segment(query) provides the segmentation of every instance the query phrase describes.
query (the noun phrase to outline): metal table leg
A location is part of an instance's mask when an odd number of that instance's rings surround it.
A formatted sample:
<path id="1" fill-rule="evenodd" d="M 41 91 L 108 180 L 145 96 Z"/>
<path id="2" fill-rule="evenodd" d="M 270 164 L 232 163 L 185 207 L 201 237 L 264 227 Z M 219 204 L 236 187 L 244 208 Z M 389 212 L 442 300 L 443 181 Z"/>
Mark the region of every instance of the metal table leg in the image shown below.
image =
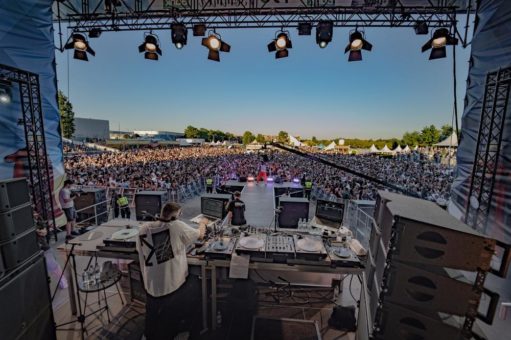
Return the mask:
<path id="1" fill-rule="evenodd" d="M 206 265 L 202 263 L 201 268 L 201 272 L 202 280 L 201 284 L 202 292 L 202 314 L 203 330 L 200 332 L 203 334 L 208 330 L 207 321 L 207 284 Z"/>
<path id="2" fill-rule="evenodd" d="M 72 268 L 73 264 L 70 261 L 65 270 L 65 276 L 68 282 L 68 292 L 71 311 L 72 315 L 77 315 L 77 307 L 75 289 L 73 270 Z"/>
<path id="3" fill-rule="evenodd" d="M 216 330 L 217 324 L 216 316 L 217 314 L 217 288 L 216 275 L 217 277 L 216 269 L 215 265 L 211 265 L 211 309 L 212 313 L 211 317 L 212 325 L 212 330 Z"/>

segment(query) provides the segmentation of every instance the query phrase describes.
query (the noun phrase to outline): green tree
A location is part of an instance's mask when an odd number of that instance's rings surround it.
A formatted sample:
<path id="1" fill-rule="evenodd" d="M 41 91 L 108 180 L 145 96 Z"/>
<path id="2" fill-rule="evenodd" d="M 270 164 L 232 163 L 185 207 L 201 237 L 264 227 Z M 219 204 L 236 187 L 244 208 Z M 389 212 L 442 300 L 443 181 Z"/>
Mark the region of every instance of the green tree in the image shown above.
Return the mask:
<path id="1" fill-rule="evenodd" d="M 448 124 L 444 125 L 443 125 L 440 130 L 440 140 L 443 140 L 451 136 L 453 132 L 453 127 L 450 125 L 446 125 Z"/>
<path id="2" fill-rule="evenodd" d="M 278 142 L 283 143 L 288 143 L 289 141 L 289 136 L 287 132 L 283 131 L 279 131 L 277 138 Z"/>
<path id="3" fill-rule="evenodd" d="M 199 129 L 190 125 L 185 128 L 184 133 L 186 138 L 199 138 Z"/>
<path id="4" fill-rule="evenodd" d="M 264 143 L 265 141 L 265 137 L 261 134 L 257 134 L 256 139 L 257 142 L 260 143 Z"/>
<path id="5" fill-rule="evenodd" d="M 318 141 L 316 137 L 317 136 L 313 136 L 311 140 L 311 145 L 318 145 Z"/>
<path id="6" fill-rule="evenodd" d="M 60 89 L 58 92 L 58 101 L 60 117 L 62 136 L 66 138 L 72 138 L 75 131 L 74 118 L 74 114 L 73 107 L 68 98 L 64 94 Z"/>
<path id="7" fill-rule="evenodd" d="M 433 145 L 433 144 L 438 142 L 440 138 L 440 131 L 433 125 L 429 125 L 431 126 L 427 126 L 422 129 L 421 134 L 422 143 L 429 146 Z"/>
<path id="8" fill-rule="evenodd" d="M 255 136 L 249 131 L 245 131 L 242 137 L 242 143 L 245 145 L 250 144 L 255 138 Z"/>

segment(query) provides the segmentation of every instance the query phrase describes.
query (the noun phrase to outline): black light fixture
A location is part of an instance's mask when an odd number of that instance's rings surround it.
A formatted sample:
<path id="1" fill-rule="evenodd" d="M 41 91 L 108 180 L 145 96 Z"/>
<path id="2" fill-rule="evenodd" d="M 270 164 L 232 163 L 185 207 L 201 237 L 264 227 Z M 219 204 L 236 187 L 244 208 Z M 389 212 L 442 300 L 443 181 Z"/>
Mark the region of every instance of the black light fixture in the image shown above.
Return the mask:
<path id="1" fill-rule="evenodd" d="M 178 49 L 182 49 L 187 43 L 187 29 L 185 25 L 180 23 L 174 23 L 176 24 L 172 24 L 171 29 L 172 38 L 172 42 L 176 47 Z"/>
<path id="2" fill-rule="evenodd" d="M 298 24 L 298 35 L 311 35 L 312 29 L 312 24 L 308 22 L 302 22 Z"/>
<path id="3" fill-rule="evenodd" d="M 145 35 L 144 42 L 138 47 L 139 53 L 145 52 L 144 55 L 145 59 L 154 60 L 158 60 L 158 55 L 162 56 L 162 52 L 159 46 L 159 40 L 158 38 L 155 34 L 149 33 Z"/>
<path id="4" fill-rule="evenodd" d="M 100 37 L 101 33 L 102 33 L 101 29 L 97 28 L 94 28 L 90 30 L 88 36 L 89 34 L 89 38 L 96 38 Z"/>
<path id="5" fill-rule="evenodd" d="M 87 53 L 95 57 L 95 52 L 90 46 L 84 34 L 78 33 L 73 33 L 70 40 L 64 47 L 66 49 L 74 49 L 74 58 L 79 60 L 88 61 Z"/>
<path id="6" fill-rule="evenodd" d="M 11 82 L 3 78 L 0 78 L 0 104 L 9 104 L 11 101 L 12 96 L 11 89 Z"/>
<path id="7" fill-rule="evenodd" d="M 206 34 L 206 26 L 203 24 L 197 24 L 193 26 L 193 36 L 205 36 Z"/>
<path id="8" fill-rule="evenodd" d="M 231 46 L 221 40 L 221 36 L 215 32 L 213 32 L 206 38 L 202 38 L 202 45 L 209 49 L 208 59 L 219 62 L 220 60 L 220 52 L 230 52 Z"/>
<path id="9" fill-rule="evenodd" d="M 105 0 L 104 3 L 105 12 L 109 13 L 111 12 L 117 7 L 121 6 L 121 0 Z"/>
<path id="10" fill-rule="evenodd" d="M 345 53 L 350 52 L 348 60 L 349 62 L 354 61 L 358 61 L 362 60 L 362 54 L 361 50 L 363 49 L 368 51 L 372 51 L 372 46 L 364 37 L 364 32 L 359 31 L 356 29 L 350 33 L 349 42 L 345 49 Z"/>
<path id="11" fill-rule="evenodd" d="M 424 45 L 422 47 L 422 52 L 432 49 L 430 55 L 429 60 L 437 59 L 446 57 L 446 45 L 458 45 L 458 39 L 452 36 L 447 28 L 439 28 L 433 33 L 433 37 Z"/>
<path id="12" fill-rule="evenodd" d="M 324 48 L 332 41 L 333 33 L 333 22 L 331 21 L 319 21 L 316 30 L 316 42 L 319 46 L 320 48 Z"/>
<path id="13" fill-rule="evenodd" d="M 414 27 L 415 33 L 418 35 L 425 35 L 429 33 L 429 29 L 427 21 L 419 20 L 415 22 Z"/>
<path id="14" fill-rule="evenodd" d="M 288 32 L 283 31 L 279 31 L 276 35 L 276 38 L 268 44 L 268 50 L 271 54 L 271 52 L 276 52 L 275 54 L 275 58 L 278 59 L 288 57 L 289 52 L 288 51 L 289 48 L 292 48 L 292 43 L 290 39 L 289 40 L 289 36 Z"/>

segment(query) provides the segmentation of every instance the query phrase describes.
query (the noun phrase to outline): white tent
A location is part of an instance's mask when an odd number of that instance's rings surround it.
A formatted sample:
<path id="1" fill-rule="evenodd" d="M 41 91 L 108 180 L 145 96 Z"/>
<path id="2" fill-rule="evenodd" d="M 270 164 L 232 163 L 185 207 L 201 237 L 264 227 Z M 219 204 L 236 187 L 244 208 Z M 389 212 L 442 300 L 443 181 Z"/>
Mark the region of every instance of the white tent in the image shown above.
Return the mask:
<path id="1" fill-rule="evenodd" d="M 415 151 L 419 150 L 418 149 L 418 145 L 417 145 L 412 149 Z"/>
<path id="2" fill-rule="evenodd" d="M 403 150 L 399 144 L 393 151 L 394 152 L 399 153 L 403 152 Z"/>
<path id="3" fill-rule="evenodd" d="M 411 150 L 407 144 L 404 149 L 403 148 L 402 152 L 409 153 Z"/>
<path id="4" fill-rule="evenodd" d="M 388 147 L 386 144 L 385 145 L 380 151 L 382 153 L 392 153 L 392 152 Z"/>
<path id="5" fill-rule="evenodd" d="M 334 141 L 333 141 L 323 150 L 333 150 L 335 149 L 336 145 Z"/>
<path id="6" fill-rule="evenodd" d="M 299 146 L 304 146 L 304 144 L 294 137 L 290 135 L 289 137 L 290 143 L 294 146 L 301 147 Z"/>
<path id="7" fill-rule="evenodd" d="M 453 131 L 453 133 L 448 137 L 442 141 L 441 141 L 438 143 L 434 144 L 434 146 L 441 147 L 457 147 L 458 145 L 458 139 L 456 134 L 457 133 Z"/>
<path id="8" fill-rule="evenodd" d="M 374 153 L 375 153 L 379 151 L 374 144 L 369 148 L 369 152 Z"/>
<path id="9" fill-rule="evenodd" d="M 338 144 L 339 146 L 343 146 L 345 144 L 345 140 L 343 139 L 339 139 Z"/>

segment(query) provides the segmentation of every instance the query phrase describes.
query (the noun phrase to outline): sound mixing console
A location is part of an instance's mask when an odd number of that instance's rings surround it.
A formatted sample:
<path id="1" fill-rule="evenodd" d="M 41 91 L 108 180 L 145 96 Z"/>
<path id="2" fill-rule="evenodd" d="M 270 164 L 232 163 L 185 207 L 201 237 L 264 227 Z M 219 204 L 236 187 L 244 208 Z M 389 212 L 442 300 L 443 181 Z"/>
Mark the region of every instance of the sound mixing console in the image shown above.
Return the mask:
<path id="1" fill-rule="evenodd" d="M 271 258 L 276 262 L 286 262 L 287 259 L 291 259 L 295 257 L 295 249 L 294 244 L 293 237 L 285 235 L 270 235 L 267 237 L 266 248 L 266 257 Z"/>

